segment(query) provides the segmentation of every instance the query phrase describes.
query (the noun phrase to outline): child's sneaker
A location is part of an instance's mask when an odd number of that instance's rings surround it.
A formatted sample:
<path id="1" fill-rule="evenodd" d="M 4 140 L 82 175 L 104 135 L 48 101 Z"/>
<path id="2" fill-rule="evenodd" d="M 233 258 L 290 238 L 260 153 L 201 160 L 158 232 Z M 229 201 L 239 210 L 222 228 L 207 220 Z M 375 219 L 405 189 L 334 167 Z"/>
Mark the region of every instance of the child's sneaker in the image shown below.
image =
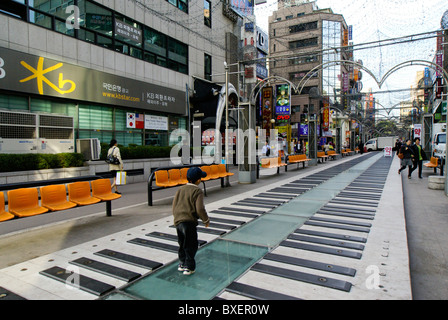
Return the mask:
<path id="1" fill-rule="evenodd" d="M 187 268 L 182 265 L 180 263 L 178 266 L 178 271 L 180 272 L 184 272 L 186 269 Z"/>
<path id="2" fill-rule="evenodd" d="M 186 268 L 185 269 L 183 273 L 183 275 L 191 275 L 195 273 L 195 270 L 190 270 Z"/>

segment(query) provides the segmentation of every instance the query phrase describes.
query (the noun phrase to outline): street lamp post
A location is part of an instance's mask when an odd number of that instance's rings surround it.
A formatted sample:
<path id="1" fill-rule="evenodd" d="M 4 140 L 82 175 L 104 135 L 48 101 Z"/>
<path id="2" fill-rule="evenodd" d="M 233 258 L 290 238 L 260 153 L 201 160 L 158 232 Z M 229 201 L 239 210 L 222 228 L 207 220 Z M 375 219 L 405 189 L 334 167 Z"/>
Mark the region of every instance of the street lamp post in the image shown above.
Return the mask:
<path id="1" fill-rule="evenodd" d="M 229 159 L 229 111 L 228 107 L 229 99 L 228 95 L 229 89 L 229 68 L 228 64 L 224 61 L 225 73 L 225 111 L 226 115 L 225 126 L 225 160 L 226 168 L 227 172 L 230 172 Z M 227 176 L 225 179 L 225 186 L 229 188 L 230 184 L 229 177 Z"/>

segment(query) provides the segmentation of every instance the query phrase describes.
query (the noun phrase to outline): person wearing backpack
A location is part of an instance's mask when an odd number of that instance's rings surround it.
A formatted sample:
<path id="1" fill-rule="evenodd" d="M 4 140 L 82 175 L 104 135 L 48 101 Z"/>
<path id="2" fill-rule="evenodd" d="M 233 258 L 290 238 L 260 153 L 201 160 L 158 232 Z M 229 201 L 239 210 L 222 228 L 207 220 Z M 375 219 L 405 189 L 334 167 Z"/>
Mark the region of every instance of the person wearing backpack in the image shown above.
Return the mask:
<path id="1" fill-rule="evenodd" d="M 120 171 L 123 171 L 124 167 L 119 148 L 118 149 L 118 144 L 117 140 L 113 139 L 112 139 L 110 143 L 110 149 L 108 150 L 107 157 L 107 161 L 109 164 L 109 171 L 113 174 L 114 178 L 113 185 L 112 183 L 112 188 L 115 188 L 115 193 L 120 194 L 121 194 L 118 190 L 116 183 L 116 173 Z"/>

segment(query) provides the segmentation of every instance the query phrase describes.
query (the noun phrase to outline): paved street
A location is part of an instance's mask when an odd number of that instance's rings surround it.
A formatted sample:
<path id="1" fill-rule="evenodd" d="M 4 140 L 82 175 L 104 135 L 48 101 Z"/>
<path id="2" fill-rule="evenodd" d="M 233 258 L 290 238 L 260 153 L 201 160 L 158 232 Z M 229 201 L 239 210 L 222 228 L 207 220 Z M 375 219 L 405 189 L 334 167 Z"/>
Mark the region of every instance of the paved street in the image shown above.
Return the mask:
<path id="1" fill-rule="evenodd" d="M 407 230 L 410 254 L 410 265 L 413 295 L 413 298 L 417 300 L 444 300 L 448 299 L 448 249 L 446 244 L 448 243 L 448 235 L 446 231 L 448 228 L 448 200 L 443 191 L 431 190 L 427 188 L 427 177 L 434 174 L 431 170 L 424 170 L 423 176 L 423 180 L 417 179 L 416 171 L 412 180 L 408 180 L 406 175 L 403 174 L 404 205 L 406 212 L 406 218 Z"/>
<path id="2" fill-rule="evenodd" d="M 271 170 L 262 170 L 262 175 L 255 185 L 239 185 L 233 176 L 231 188 L 221 189 L 219 182 L 207 184 L 206 206 L 213 220 L 226 219 L 228 224 L 239 222 L 243 224 L 232 230 L 223 230 L 219 223 L 210 229 L 224 231 L 220 235 L 199 233 L 199 238 L 210 243 L 199 251 L 198 260 L 212 250 L 218 250 L 221 243 L 241 243 L 240 254 L 244 256 L 255 254 L 253 249 L 244 252 L 245 245 L 254 244 L 267 249 L 251 263 L 221 288 L 216 288 L 219 299 L 241 299 L 261 297 L 307 299 L 444 299 L 448 297 L 446 284 L 447 256 L 446 251 L 447 199 L 442 192 L 427 189 L 427 176 L 433 173 L 429 170 L 424 170 L 424 179 L 400 179 L 396 172 L 399 166 L 397 158 L 392 161 L 382 158 L 380 153 L 347 157 L 308 168 L 296 170 L 295 165 L 277 175 Z M 142 183 L 121 187 L 123 198 L 113 203 L 113 217 L 106 218 L 104 204 L 0 224 L 0 286 L 28 299 L 98 299 L 97 295 L 80 290 L 68 290 L 65 285 L 38 273 L 53 267 L 69 268 L 69 262 L 86 257 L 143 275 L 129 285 L 125 281 L 82 268 L 81 274 L 117 288 L 108 298 L 137 298 L 145 284 L 157 280 L 150 275 L 168 275 L 176 260 L 176 253 L 169 250 L 132 243 L 135 239 L 154 240 L 155 244 L 176 245 L 173 241 L 148 237 L 152 233 L 176 234 L 172 226 L 170 202 L 177 188 L 154 192 L 155 207 L 148 207 L 146 203 L 146 185 Z M 129 254 L 161 263 L 163 267 L 153 273 L 147 269 L 101 257 L 95 254 L 106 249 Z M 266 205 L 302 188 L 306 188 L 273 209 L 268 209 Z M 199 282 L 203 279 L 199 268 L 193 279 Z M 320 269 L 319 264 L 333 267 L 333 271 Z M 337 237 L 345 237 L 345 241 L 336 243 Z M 204 259 L 203 268 L 212 261 Z M 255 295 L 247 294 L 255 287 Z"/>

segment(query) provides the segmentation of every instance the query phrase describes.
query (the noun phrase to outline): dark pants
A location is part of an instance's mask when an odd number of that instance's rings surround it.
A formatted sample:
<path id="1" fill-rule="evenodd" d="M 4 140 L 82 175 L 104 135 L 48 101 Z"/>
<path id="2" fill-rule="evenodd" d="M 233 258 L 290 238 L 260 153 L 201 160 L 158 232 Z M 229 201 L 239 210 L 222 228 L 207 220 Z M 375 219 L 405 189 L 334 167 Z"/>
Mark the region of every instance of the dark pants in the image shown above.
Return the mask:
<path id="1" fill-rule="evenodd" d="M 180 264 L 185 267 L 192 271 L 196 270 L 195 256 L 197 252 L 198 248 L 198 242 L 197 227 L 196 223 L 192 222 L 183 222 L 176 226 L 177 231 L 179 247 L 178 256 L 179 256 Z"/>
<path id="2" fill-rule="evenodd" d="M 419 178 L 422 178 L 423 162 L 422 160 L 417 160 L 413 162 L 414 164 L 413 168 L 412 169 L 411 173 L 417 169 L 418 166 L 418 174 Z"/>

